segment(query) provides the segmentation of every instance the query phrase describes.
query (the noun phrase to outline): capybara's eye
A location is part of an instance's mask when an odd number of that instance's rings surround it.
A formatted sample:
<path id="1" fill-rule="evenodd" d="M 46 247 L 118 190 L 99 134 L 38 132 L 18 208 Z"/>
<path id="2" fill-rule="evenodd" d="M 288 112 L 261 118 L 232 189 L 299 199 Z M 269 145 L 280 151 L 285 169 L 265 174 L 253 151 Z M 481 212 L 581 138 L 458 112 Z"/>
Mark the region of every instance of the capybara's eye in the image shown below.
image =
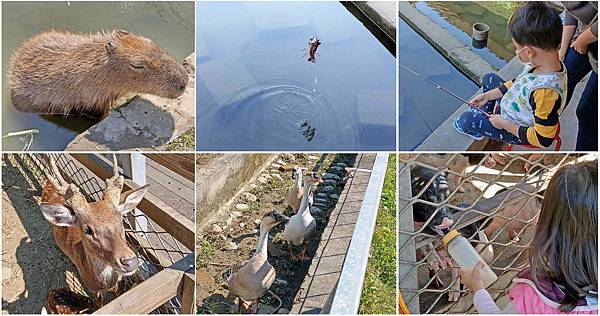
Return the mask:
<path id="1" fill-rule="evenodd" d="M 94 236 L 93 232 L 90 226 L 86 226 L 84 229 L 84 233 L 92 237 Z"/>
<path id="2" fill-rule="evenodd" d="M 144 69 L 146 67 L 142 64 L 135 64 L 134 63 L 130 64 L 131 67 L 138 70 Z"/>

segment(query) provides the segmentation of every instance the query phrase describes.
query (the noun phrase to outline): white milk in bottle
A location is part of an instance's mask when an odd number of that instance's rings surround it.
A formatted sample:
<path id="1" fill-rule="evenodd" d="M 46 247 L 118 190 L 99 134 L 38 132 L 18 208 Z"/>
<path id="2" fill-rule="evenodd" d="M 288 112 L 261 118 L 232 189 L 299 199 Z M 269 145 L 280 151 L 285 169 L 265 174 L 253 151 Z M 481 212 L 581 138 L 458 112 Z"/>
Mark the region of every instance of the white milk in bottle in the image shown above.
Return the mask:
<path id="1" fill-rule="evenodd" d="M 455 262 L 462 268 L 469 269 L 473 269 L 478 262 L 483 261 L 476 249 L 471 244 L 471 243 L 456 230 L 452 230 L 445 235 L 442 239 L 442 242 L 448 247 L 448 252 Z M 484 286 L 486 288 L 498 279 L 496 275 L 486 263 L 482 270 L 482 274 Z"/>

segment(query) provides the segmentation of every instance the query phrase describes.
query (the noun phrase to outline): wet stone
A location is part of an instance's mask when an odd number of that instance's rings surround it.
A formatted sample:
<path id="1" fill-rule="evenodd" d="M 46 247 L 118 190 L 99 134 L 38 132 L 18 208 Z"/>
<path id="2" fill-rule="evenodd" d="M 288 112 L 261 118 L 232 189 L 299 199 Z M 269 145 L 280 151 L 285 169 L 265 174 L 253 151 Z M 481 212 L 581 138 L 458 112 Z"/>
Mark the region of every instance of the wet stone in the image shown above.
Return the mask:
<path id="1" fill-rule="evenodd" d="M 337 166 L 345 169 L 347 166 L 347 164 L 342 162 L 337 162 L 339 163 L 335 163 L 334 166 Z"/>
<path id="2" fill-rule="evenodd" d="M 316 203 L 312 205 L 314 206 L 313 207 L 321 209 L 327 209 L 327 205 L 326 204 Z"/>
<path id="3" fill-rule="evenodd" d="M 319 192 L 330 193 L 335 191 L 335 187 L 331 186 L 324 186 L 319 189 L 321 191 Z"/>
<path id="4" fill-rule="evenodd" d="M 323 184 L 331 186 L 336 186 L 338 183 L 338 181 L 330 179 L 323 181 Z"/>
<path id="5" fill-rule="evenodd" d="M 341 177 L 333 173 L 326 173 L 323 175 L 323 179 L 327 180 L 331 180 L 340 181 L 343 179 Z"/>
<path id="6" fill-rule="evenodd" d="M 314 203 L 326 204 L 325 205 L 329 202 L 328 201 L 327 199 L 320 198 L 316 198 L 315 200 L 314 198 Z"/>
<path id="7" fill-rule="evenodd" d="M 315 206 L 314 206 L 310 208 L 310 212 L 315 215 L 320 215 L 324 212 L 321 209 Z"/>
<path id="8" fill-rule="evenodd" d="M 262 184 L 266 184 L 268 181 L 268 179 L 264 177 L 259 177 L 257 180 L 258 182 Z"/>

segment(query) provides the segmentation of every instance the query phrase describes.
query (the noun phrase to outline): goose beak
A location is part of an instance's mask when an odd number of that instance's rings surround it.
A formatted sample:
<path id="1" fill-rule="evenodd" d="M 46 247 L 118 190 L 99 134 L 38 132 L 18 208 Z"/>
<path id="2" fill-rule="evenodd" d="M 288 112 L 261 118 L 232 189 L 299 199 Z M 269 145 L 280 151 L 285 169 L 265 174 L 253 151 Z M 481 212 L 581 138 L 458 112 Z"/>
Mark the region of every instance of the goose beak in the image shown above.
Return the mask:
<path id="1" fill-rule="evenodd" d="M 280 213 L 276 210 L 273 210 L 271 214 L 272 217 L 277 223 L 284 222 L 284 223 L 288 221 L 289 219 L 290 218 Z"/>

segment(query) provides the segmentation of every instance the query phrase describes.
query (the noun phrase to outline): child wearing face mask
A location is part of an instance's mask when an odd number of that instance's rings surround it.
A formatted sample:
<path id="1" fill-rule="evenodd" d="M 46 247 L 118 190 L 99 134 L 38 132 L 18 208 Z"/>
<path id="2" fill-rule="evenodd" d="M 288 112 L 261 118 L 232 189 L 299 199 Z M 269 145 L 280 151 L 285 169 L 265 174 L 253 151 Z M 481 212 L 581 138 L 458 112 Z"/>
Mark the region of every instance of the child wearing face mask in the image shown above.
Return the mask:
<path id="1" fill-rule="evenodd" d="M 482 81 L 484 93 L 475 96 L 469 103 L 480 110 L 470 108 L 454 121 L 454 127 L 460 133 L 481 141 L 484 137 L 518 145 L 532 145 L 538 147 L 550 147 L 558 130 L 559 116 L 566 104 L 567 86 L 567 77 L 566 68 L 559 58 L 559 49 L 562 31 L 562 23 L 558 13 L 543 2 L 529 2 L 515 11 L 509 20 L 508 31 L 516 48 L 516 56 L 524 65 L 523 72 L 513 80 L 505 81 L 497 75 L 492 73 L 484 75 Z"/>

